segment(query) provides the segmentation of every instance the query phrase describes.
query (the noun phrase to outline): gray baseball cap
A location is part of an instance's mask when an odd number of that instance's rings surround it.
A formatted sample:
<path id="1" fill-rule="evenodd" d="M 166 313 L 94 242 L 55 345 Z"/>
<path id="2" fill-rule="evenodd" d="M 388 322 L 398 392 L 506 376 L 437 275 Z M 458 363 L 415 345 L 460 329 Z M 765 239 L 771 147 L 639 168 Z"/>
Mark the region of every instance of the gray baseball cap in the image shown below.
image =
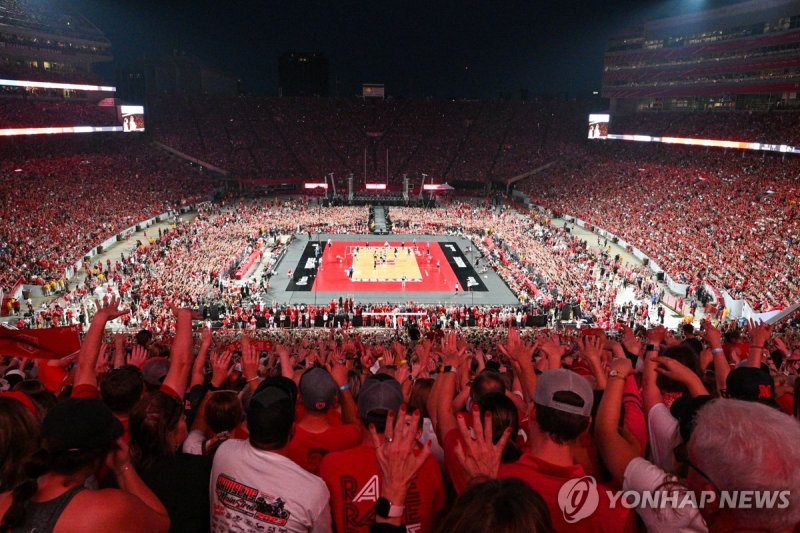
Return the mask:
<path id="1" fill-rule="evenodd" d="M 534 403 L 541 406 L 548 407 L 561 411 L 586 417 L 591 416 L 594 398 L 592 388 L 587 380 L 574 372 L 564 369 L 555 369 L 543 372 L 538 378 L 534 398 Z M 556 393 L 565 391 L 572 392 L 578 395 L 583 401 L 583 406 L 576 406 L 553 399 Z"/>

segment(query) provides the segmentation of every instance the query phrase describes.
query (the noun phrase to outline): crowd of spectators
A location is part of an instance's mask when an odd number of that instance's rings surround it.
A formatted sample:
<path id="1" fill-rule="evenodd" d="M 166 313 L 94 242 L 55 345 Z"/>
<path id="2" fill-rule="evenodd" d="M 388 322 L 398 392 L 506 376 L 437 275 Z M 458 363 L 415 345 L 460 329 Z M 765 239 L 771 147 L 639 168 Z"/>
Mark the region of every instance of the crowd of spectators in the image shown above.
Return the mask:
<path id="1" fill-rule="evenodd" d="M 118 293 L 132 310 L 125 318 L 126 329 L 147 328 L 159 333 L 173 330 L 169 305 L 177 301 L 186 306 L 204 309 L 207 318 L 219 314 L 222 329 L 306 328 L 318 325 L 349 328 L 358 322 L 361 326 L 404 327 L 408 322 L 387 316 L 370 318 L 370 313 L 419 312 L 421 323 L 494 328 L 527 325 L 529 317 L 544 315 L 547 322 L 589 320 L 608 330 L 621 324 L 638 325 L 651 322 L 651 306 L 661 300 L 664 291 L 645 267 L 626 264 L 603 249 L 592 248 L 563 228 L 553 227 L 545 216 L 503 208 L 487 208 L 468 203 L 457 203 L 438 209 L 393 208 L 396 234 L 460 235 L 472 241 L 475 249 L 469 251 L 479 271 L 494 270 L 520 299 L 517 306 L 386 304 L 364 304 L 347 299 L 314 305 L 272 303 L 267 295 L 270 278 L 278 269 L 275 263 L 290 239 L 310 239 L 317 233 L 366 233 L 366 210 L 362 207 L 315 207 L 304 202 L 287 200 L 274 202 L 248 201 L 204 205 L 193 222 L 180 222 L 137 243 L 137 248 L 116 260 L 82 264 L 86 278 L 48 306 L 22 321 L 24 327 L 43 327 L 66 323 L 86 323 L 93 310 L 93 299 Z M 246 276 L 241 283 L 232 279 L 235 268 L 254 251 L 261 252 L 261 274 Z"/>
<path id="2" fill-rule="evenodd" d="M 452 329 L 423 326 L 417 338 L 401 333 L 382 335 L 330 329 L 285 333 L 267 340 L 191 328 L 197 312 L 173 305 L 174 333 L 165 337 L 148 331 L 106 338 L 103 332 L 130 313 L 115 296 L 100 301 L 77 355 L 49 361 L 7 357 L 0 360 L 0 521 L 5 529 L 124 529 L 128 531 L 264 531 L 271 527 L 289 531 L 437 532 L 706 531 L 791 531 L 800 521 L 800 489 L 796 382 L 800 345 L 796 328 L 777 332 L 770 326 L 750 322 L 744 329 L 705 322 L 699 335 L 688 325 L 675 332 L 662 328 L 623 328 L 620 337 L 610 338 L 598 330 L 577 334 L 507 328 L 472 337 Z M 588 507 L 574 491 L 591 490 Z"/>
<path id="3" fill-rule="evenodd" d="M 81 260 L 86 253 L 108 238 L 149 218 L 208 198 L 211 188 L 210 179 L 197 173 L 141 140 L 95 134 L 92 138 L 78 137 L 50 139 L 45 149 L 38 139 L 21 139 L 3 144 L 0 160 L 0 285 L 7 286 L 22 277 L 29 283 L 42 283 L 63 278 L 67 268 Z"/>
<path id="4" fill-rule="evenodd" d="M 61 127 L 78 126 L 115 126 L 119 124 L 116 107 L 112 105 L 105 107 L 78 101 L 50 100 L 31 100 L 21 101 L 14 99 L 0 99 L 0 122 L 3 128 Z"/>
<path id="5" fill-rule="evenodd" d="M 746 299 L 756 311 L 782 308 L 797 302 L 800 296 L 800 284 L 795 267 L 800 245 L 800 215 L 797 182 L 798 168 L 796 159 L 750 153 L 624 143 L 611 145 L 589 145 L 520 185 L 535 202 L 557 213 L 572 215 L 611 232 L 642 250 L 679 283 L 697 284 L 707 282 L 719 289 L 728 291 L 735 299 Z"/>
<path id="6" fill-rule="evenodd" d="M 332 172 L 342 182 L 351 173 L 359 180 L 380 181 L 386 180 L 388 162 L 389 181 L 397 188 L 406 174 L 415 186 L 423 173 L 438 181 L 458 181 L 482 184 L 491 179 L 503 179 L 526 171 L 567 151 L 567 146 L 584 137 L 585 108 L 580 104 L 552 101 L 510 102 L 364 100 L 360 99 L 273 98 L 245 98 L 161 96 L 151 101 L 153 131 L 157 140 L 244 178 L 275 179 L 297 178 L 318 180 Z"/>

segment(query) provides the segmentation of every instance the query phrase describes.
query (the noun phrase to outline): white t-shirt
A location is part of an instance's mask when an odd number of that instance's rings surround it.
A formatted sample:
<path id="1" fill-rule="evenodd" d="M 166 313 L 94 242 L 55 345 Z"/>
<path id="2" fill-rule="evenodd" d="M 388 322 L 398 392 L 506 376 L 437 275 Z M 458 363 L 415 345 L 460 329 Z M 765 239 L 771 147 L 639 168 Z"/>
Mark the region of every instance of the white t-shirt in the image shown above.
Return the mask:
<path id="1" fill-rule="evenodd" d="M 636 511 L 645 524 L 648 533 L 704 533 L 708 531 L 707 527 L 698 509 L 691 507 L 686 507 L 678 509 L 670 508 L 658 509 L 638 507 Z M 623 486 L 623 491 L 634 491 L 640 494 L 644 491 L 653 491 L 663 488 L 663 484 L 674 477 L 642 458 L 635 458 L 628 465 L 624 473 Z M 677 490 L 671 487 L 666 490 Z"/>
<path id="2" fill-rule="evenodd" d="M 195 455 L 203 455 L 203 445 L 206 440 L 205 433 L 199 430 L 192 430 L 187 437 L 182 446 L 183 453 Z"/>
<path id="3" fill-rule="evenodd" d="M 233 530 L 244 533 L 263 533 L 268 530 L 277 533 L 328 533 L 333 530 L 329 504 L 330 494 L 323 480 L 309 473 L 289 459 L 276 453 L 256 449 L 245 440 L 229 440 L 222 444 L 217 451 L 214 459 L 210 482 L 211 520 L 211 532 L 226 533 Z"/>
<path id="4" fill-rule="evenodd" d="M 659 403 L 651 408 L 647 416 L 648 434 L 648 439 L 650 446 L 650 460 L 658 467 L 668 472 L 675 472 L 674 448 L 681 442 L 678 421 L 672 415 L 668 407 L 663 403 Z"/>

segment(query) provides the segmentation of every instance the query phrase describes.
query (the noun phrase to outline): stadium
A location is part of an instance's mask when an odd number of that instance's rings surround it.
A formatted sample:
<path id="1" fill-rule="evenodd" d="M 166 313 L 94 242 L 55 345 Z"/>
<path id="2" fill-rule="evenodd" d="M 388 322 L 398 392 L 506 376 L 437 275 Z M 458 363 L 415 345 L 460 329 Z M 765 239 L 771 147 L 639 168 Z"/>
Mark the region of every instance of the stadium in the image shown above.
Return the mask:
<path id="1" fill-rule="evenodd" d="M 800 319 L 800 3 L 796 0 L 733 0 L 655 9 L 619 2 L 625 21 L 587 3 L 585 18 L 597 10 L 604 49 L 595 53 L 594 91 L 554 92 L 490 92 L 509 85 L 481 67 L 481 55 L 523 53 L 488 42 L 453 52 L 424 40 L 394 50 L 392 24 L 415 26 L 416 7 L 389 23 L 364 5 L 352 12 L 251 5 L 245 14 L 190 14 L 181 5 L 112 7 L 52 0 L 0 0 L 0 509 L 0 530 L 241 531 L 794 531 L 800 524 L 799 417 Z M 673 484 L 695 495 L 750 491 L 786 495 L 776 507 L 677 507 L 670 513 L 618 503 L 613 491 L 668 492 Z M 252 44 L 246 19 L 269 12 L 274 36 L 275 78 L 253 90 L 252 65 L 265 44 Z M 169 39 L 198 53 L 140 54 L 178 16 L 211 29 L 206 38 L 188 36 L 185 26 Z M 324 41 L 326 17 L 365 35 Z M 407 56 L 441 55 L 438 74 L 424 56 L 410 76 Z M 289 22 L 295 15 L 324 37 L 312 37 Z M 483 27 L 479 7 L 464 27 Z M 575 46 L 589 54 L 592 33 Z M 555 41 L 531 49 L 544 57 Z M 583 21 L 565 23 L 577 34 Z"/>

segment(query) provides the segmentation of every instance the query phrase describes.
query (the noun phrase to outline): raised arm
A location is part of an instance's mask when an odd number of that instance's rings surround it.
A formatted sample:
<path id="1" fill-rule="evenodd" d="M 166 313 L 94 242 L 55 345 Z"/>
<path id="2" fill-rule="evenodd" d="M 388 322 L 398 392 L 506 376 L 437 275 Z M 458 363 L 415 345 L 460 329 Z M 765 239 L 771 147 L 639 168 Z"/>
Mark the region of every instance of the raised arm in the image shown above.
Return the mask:
<path id="1" fill-rule="evenodd" d="M 773 327 L 762 322 L 758 322 L 750 320 L 747 325 L 751 335 L 751 342 L 748 353 L 748 367 L 760 368 L 762 361 L 766 343 L 771 336 Z"/>
<path id="2" fill-rule="evenodd" d="M 100 301 L 96 301 L 97 311 L 92 320 L 86 335 L 83 340 L 78 357 L 77 370 L 75 376 L 74 386 L 85 385 L 97 387 L 96 365 L 100 352 L 104 330 L 107 322 L 129 313 L 128 309 L 120 309 L 121 300 L 113 295 L 105 306 Z"/>
<path id="3" fill-rule="evenodd" d="M 621 483 L 623 479 L 625 470 L 630 462 L 640 455 L 640 445 L 629 431 L 620 432 L 619 424 L 626 378 L 632 373 L 631 361 L 626 358 L 616 358 L 611 361 L 610 366 L 611 370 L 614 375 L 609 377 L 602 399 L 599 406 L 595 423 L 595 440 L 605 464 L 612 476 L 617 482 Z"/>
<path id="4" fill-rule="evenodd" d="M 534 350 L 534 345 L 530 343 L 522 341 L 516 328 L 509 328 L 507 343 L 498 345 L 499 350 L 507 357 L 515 371 L 515 375 L 519 379 L 524 399 L 526 403 L 530 404 L 533 400 L 536 384 L 536 375 L 533 367 L 532 358 Z"/>
<path id="5" fill-rule="evenodd" d="M 437 414 L 436 421 L 436 431 L 439 442 L 444 442 L 446 435 L 452 430 L 457 428 L 456 418 L 453 409 L 457 375 L 456 369 L 464 349 L 458 347 L 458 340 L 456 332 L 450 332 L 442 341 L 441 352 L 444 366 L 437 380 L 442 380 L 438 390 L 436 409 Z"/>
<path id="6" fill-rule="evenodd" d="M 198 354 L 193 363 L 190 384 L 190 388 L 203 385 L 205 381 L 205 376 L 204 372 L 209 350 L 213 340 L 213 335 L 210 328 L 204 327 L 201 334 L 201 342 Z"/>
<path id="7" fill-rule="evenodd" d="M 711 346 L 711 350 L 714 364 L 714 372 L 717 392 L 719 393 L 726 390 L 726 385 L 727 377 L 730 372 L 730 364 L 726 358 L 722 345 L 722 339 L 721 332 L 717 328 L 713 326 L 709 320 L 705 320 L 703 324 L 705 333 L 704 337 L 707 343 Z"/>
<path id="8" fill-rule="evenodd" d="M 192 365 L 192 332 L 191 328 L 192 316 L 192 310 L 187 308 L 178 308 L 172 305 L 172 310 L 176 320 L 176 336 L 171 351 L 170 366 L 162 386 L 169 389 L 182 398 L 186 391 L 189 375 Z"/>

